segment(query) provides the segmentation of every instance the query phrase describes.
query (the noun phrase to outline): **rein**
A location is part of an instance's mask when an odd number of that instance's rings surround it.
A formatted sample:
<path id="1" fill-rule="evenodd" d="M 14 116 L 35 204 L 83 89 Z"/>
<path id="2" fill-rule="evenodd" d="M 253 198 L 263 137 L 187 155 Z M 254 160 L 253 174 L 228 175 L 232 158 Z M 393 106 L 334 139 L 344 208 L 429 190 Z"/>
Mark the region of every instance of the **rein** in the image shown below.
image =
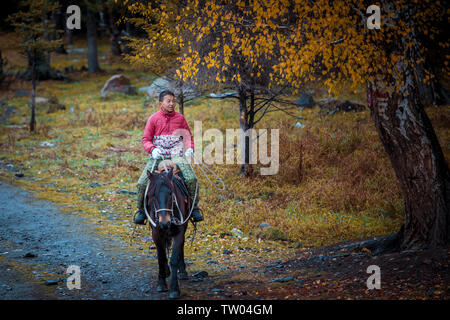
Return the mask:
<path id="1" fill-rule="evenodd" d="M 196 185 L 196 189 L 194 198 L 188 215 L 186 219 L 183 218 L 182 212 L 178 204 L 178 202 L 174 192 L 172 192 L 172 209 L 160 209 L 156 210 L 156 205 L 155 208 L 155 214 L 160 211 L 168 211 L 172 212 L 172 216 L 174 218 L 175 225 L 184 225 L 189 219 L 192 213 L 194 206 L 195 200 L 197 196 L 198 190 L 198 182 Z M 153 227 L 157 227 L 155 222 L 150 216 L 150 215 L 147 210 L 146 201 L 149 185 L 150 187 L 150 181 L 148 181 L 145 192 L 144 197 L 144 210 L 147 217 L 147 218 Z M 177 208 L 178 208 L 179 216 L 180 218 L 178 223 L 177 221 L 173 214 L 173 203 L 175 202 Z M 157 159 L 155 159 L 152 166 L 151 172 L 153 172 Z M 166 164 L 163 161 L 164 169 L 167 173 L 168 171 Z M 173 184 L 173 182 L 170 183 Z"/>
<path id="2" fill-rule="evenodd" d="M 158 209 L 157 211 L 155 206 L 155 214 L 160 211 L 164 210 L 172 212 L 172 218 L 173 216 L 173 201 L 176 205 L 180 214 L 180 223 L 175 222 L 178 225 L 182 225 L 189 221 L 190 216 L 191 216 L 198 193 L 198 181 L 197 176 L 194 170 L 193 170 L 195 178 L 197 180 L 195 192 L 191 207 L 188 215 L 186 219 L 184 220 L 175 195 L 172 193 L 173 200 L 172 203 L 172 209 Z M 202 167 L 199 162 L 195 155 L 192 155 L 195 161 L 194 162 L 204 175 L 207 179 L 211 186 L 213 186 L 216 190 L 221 191 L 225 191 L 225 185 L 222 179 L 217 176 L 214 171 L 209 168 L 206 164 L 202 164 L 206 170 L 207 170 L 215 176 L 217 181 L 218 181 L 222 184 L 222 188 L 215 187 L 217 186 L 209 179 L 208 175 Z M 147 184 L 144 196 L 144 208 L 145 214 L 150 223 L 154 227 L 156 227 L 156 224 L 150 216 L 147 210 L 146 201 L 147 194 L 150 183 L 150 180 Z M 192 246 L 196 231 L 196 223 L 192 222 L 194 227 L 194 237 L 192 238 L 191 245 Z M 157 159 L 155 159 L 152 166 L 151 172 L 153 172 L 156 164 Z M 169 172 L 165 163 L 165 162 L 163 162 L 165 172 Z M 136 224 L 133 229 L 133 233 L 130 239 L 134 236 Z M 191 162 L 188 160 L 189 164 Z M 185 159 L 187 158 L 183 156 Z"/>

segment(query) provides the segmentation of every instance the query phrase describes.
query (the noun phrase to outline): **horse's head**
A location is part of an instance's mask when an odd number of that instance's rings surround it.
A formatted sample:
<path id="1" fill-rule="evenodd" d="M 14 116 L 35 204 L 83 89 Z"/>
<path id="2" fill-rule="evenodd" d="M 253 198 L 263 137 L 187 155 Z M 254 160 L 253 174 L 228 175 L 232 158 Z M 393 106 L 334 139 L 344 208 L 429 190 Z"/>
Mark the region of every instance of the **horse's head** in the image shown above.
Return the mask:
<path id="1" fill-rule="evenodd" d="M 174 188 L 172 180 L 173 173 L 173 169 L 171 169 L 166 173 L 152 173 L 149 171 L 147 171 L 147 175 L 150 181 L 150 188 L 147 196 L 148 202 L 148 209 L 154 212 L 156 221 L 160 228 L 164 230 L 169 228 L 171 224 L 173 217 L 173 198 Z"/>

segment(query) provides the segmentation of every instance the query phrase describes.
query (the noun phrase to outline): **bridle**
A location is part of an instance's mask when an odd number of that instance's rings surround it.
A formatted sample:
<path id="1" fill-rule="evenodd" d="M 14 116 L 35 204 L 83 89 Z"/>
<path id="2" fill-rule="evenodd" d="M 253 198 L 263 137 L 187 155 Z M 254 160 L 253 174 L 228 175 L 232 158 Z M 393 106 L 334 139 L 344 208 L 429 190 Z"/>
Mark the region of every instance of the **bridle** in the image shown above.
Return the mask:
<path id="1" fill-rule="evenodd" d="M 156 206 L 154 202 L 158 201 L 155 199 L 153 199 L 153 203 L 155 218 L 157 217 L 158 212 L 163 211 L 167 211 L 171 213 L 171 222 L 172 220 L 175 225 L 182 225 L 186 223 L 189 219 L 190 215 L 185 219 L 184 220 L 183 215 L 178 203 L 174 190 L 175 189 L 172 183 L 173 182 L 169 182 L 171 191 L 172 199 L 171 208 L 156 209 Z M 146 200 L 150 183 L 150 181 L 148 181 L 145 192 L 144 197 L 144 210 L 147 217 L 150 223 L 153 227 L 156 227 L 156 223 L 151 217 L 147 210 L 147 204 Z M 179 213 L 180 217 L 179 219 L 175 217 L 173 212 L 174 208 L 173 204 L 175 203 Z M 158 207 L 160 207 L 159 204 Z"/>

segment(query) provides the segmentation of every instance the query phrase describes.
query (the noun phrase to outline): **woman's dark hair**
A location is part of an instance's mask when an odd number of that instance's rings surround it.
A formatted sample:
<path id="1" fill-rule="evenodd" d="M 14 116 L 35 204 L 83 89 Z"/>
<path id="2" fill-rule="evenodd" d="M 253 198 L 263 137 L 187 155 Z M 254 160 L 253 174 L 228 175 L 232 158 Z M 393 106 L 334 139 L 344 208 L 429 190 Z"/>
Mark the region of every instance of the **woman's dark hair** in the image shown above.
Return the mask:
<path id="1" fill-rule="evenodd" d="M 161 103 L 166 95 L 170 95 L 174 97 L 175 97 L 174 93 L 172 91 L 168 90 L 166 90 L 162 91 L 159 95 L 159 100 Z"/>

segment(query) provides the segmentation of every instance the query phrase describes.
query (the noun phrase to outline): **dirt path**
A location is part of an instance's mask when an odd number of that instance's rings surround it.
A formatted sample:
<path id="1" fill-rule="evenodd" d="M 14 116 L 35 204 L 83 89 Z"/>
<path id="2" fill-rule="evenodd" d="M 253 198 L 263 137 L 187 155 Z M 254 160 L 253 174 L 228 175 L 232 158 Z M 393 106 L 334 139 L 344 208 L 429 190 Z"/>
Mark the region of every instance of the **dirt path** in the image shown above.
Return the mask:
<path id="1" fill-rule="evenodd" d="M 124 240 L 100 236 L 94 225 L 78 214 L 61 213 L 51 202 L 35 200 L 32 194 L 0 180 L 0 300 L 11 299 L 167 299 L 167 293 L 156 293 L 157 262 L 154 250 L 140 250 L 135 246 L 131 246 Z M 342 244 L 324 248 L 301 250 L 288 261 L 265 262 L 251 271 L 230 271 L 226 274 L 214 274 L 201 281 L 192 277 L 196 265 L 188 266 L 191 279 L 181 282 L 182 299 L 327 299 L 449 299 L 449 281 L 448 265 L 450 253 L 449 248 L 433 249 L 417 252 L 405 252 L 381 255 L 373 255 L 369 252 Z M 382 290 L 368 290 L 366 284 L 368 276 L 366 270 L 369 265 L 378 265 L 382 271 Z M 80 266 L 81 289 L 69 290 L 64 281 L 70 276 L 65 272 L 70 265 Z"/>
<path id="2" fill-rule="evenodd" d="M 167 299 L 166 295 L 154 292 L 157 264 L 154 254 L 128 246 L 124 241 L 104 238 L 95 233 L 94 227 L 78 215 L 61 213 L 51 203 L 35 200 L 31 194 L 19 188 L 0 181 L 0 299 Z M 70 276 L 65 272 L 70 265 L 80 266 L 81 289 L 69 290 L 64 281 Z M 57 284 L 46 284 L 46 280 L 59 280 Z"/>

